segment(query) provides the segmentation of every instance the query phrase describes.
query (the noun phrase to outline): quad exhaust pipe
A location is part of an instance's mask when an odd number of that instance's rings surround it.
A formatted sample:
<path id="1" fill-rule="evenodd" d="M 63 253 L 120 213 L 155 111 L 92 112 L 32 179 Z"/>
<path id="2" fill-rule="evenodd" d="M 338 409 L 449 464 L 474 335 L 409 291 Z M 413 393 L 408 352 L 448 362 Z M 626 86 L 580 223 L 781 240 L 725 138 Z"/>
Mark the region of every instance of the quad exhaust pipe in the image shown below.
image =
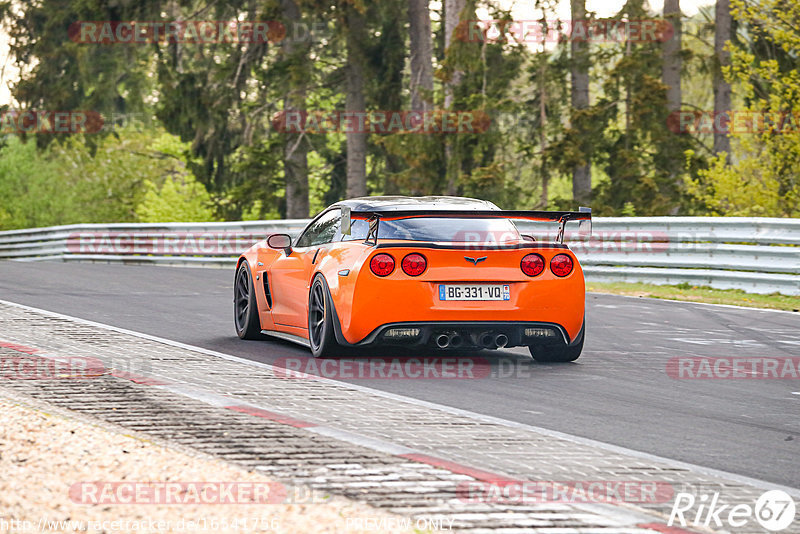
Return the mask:
<path id="1" fill-rule="evenodd" d="M 455 333 L 449 334 L 441 334 L 436 337 L 435 341 L 437 345 L 440 349 L 448 348 L 449 347 L 456 348 L 460 347 L 463 343 L 463 339 L 459 334 Z"/>
<path id="2" fill-rule="evenodd" d="M 501 333 L 497 334 L 494 334 L 490 332 L 483 332 L 472 338 L 479 345 L 484 348 L 491 349 L 498 349 L 503 348 L 508 345 L 509 340 L 507 336 Z"/>
<path id="3" fill-rule="evenodd" d="M 481 334 L 478 339 L 478 342 L 482 347 L 487 348 L 493 348 L 494 339 L 490 332 L 485 332 Z"/>
<path id="4" fill-rule="evenodd" d="M 501 349 L 507 346 L 509 342 L 509 338 L 503 333 L 482 332 L 478 334 L 474 333 L 470 334 L 470 339 L 474 344 L 487 349 Z M 464 343 L 462 336 L 454 331 L 450 333 L 441 333 L 435 337 L 435 343 L 440 349 L 461 347 Z"/>

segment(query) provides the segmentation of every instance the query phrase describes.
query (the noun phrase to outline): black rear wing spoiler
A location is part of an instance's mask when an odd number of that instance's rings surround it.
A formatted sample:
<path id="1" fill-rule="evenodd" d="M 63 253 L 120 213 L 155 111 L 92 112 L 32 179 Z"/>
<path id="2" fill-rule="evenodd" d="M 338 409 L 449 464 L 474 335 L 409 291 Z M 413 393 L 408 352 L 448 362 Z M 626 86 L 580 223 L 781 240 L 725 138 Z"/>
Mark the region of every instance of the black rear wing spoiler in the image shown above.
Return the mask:
<path id="1" fill-rule="evenodd" d="M 513 210 L 393 210 L 353 211 L 348 207 L 342 207 L 341 230 L 342 235 L 350 235 L 352 219 L 369 221 L 369 231 L 364 243 L 371 244 L 377 244 L 378 229 L 381 220 L 395 220 L 413 218 L 467 218 L 472 219 L 489 218 L 515 219 L 542 222 L 560 223 L 557 239 L 558 243 L 563 243 L 566 222 L 579 221 L 581 225 L 581 231 L 587 231 L 591 236 L 591 208 L 581 206 L 578 211 L 535 211 Z"/>

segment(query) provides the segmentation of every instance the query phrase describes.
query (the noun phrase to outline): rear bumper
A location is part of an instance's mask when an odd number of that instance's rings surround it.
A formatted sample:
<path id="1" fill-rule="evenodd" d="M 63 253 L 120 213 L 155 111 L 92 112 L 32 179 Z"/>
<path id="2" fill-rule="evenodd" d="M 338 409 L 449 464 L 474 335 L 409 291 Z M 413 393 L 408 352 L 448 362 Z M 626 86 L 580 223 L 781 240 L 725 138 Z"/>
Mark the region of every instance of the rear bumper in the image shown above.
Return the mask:
<path id="1" fill-rule="evenodd" d="M 491 321 L 469 322 L 402 322 L 385 324 L 377 328 L 362 340 L 354 344 L 348 342 L 342 334 L 338 319 L 334 314 L 334 328 L 337 342 L 341 345 L 353 347 L 388 346 L 424 347 L 443 349 L 481 348 L 490 349 L 520 346 L 564 346 L 578 344 L 583 336 L 583 328 L 574 339 L 570 339 L 566 329 L 559 324 L 547 322 L 503 322 Z M 446 345 L 442 346 L 443 335 L 449 337 Z M 397 333 L 406 334 L 398 338 Z"/>
<path id="2" fill-rule="evenodd" d="M 545 273 L 534 279 L 516 280 L 508 272 L 504 276 L 479 277 L 473 272 L 473 279 L 462 273 L 453 281 L 439 277 L 428 280 L 406 279 L 379 279 L 370 272 L 361 273 L 351 292 L 339 291 L 333 295 L 335 307 L 340 311 L 339 322 L 345 339 L 352 344 L 359 344 L 387 325 L 407 324 L 436 325 L 440 323 L 454 328 L 475 323 L 502 323 L 513 332 L 516 325 L 548 323 L 556 325 L 565 331 L 565 339 L 571 339 L 577 336 L 583 321 L 585 293 L 582 272 L 577 265 L 575 271 L 567 278 L 557 278 L 553 275 Z M 499 301 L 440 301 L 439 288 L 442 283 L 475 283 L 510 284 L 511 300 Z"/>

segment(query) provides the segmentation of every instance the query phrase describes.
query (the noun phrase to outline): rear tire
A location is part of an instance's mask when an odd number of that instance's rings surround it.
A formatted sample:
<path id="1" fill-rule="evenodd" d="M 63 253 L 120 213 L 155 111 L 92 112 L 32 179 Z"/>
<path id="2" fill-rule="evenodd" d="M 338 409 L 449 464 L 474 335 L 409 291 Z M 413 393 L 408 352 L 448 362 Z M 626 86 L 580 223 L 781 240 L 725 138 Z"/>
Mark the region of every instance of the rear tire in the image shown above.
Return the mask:
<path id="1" fill-rule="evenodd" d="M 234 323 L 238 338 L 252 340 L 263 339 L 258 314 L 258 309 L 250 269 L 247 261 L 243 261 L 237 271 L 234 284 Z"/>
<path id="2" fill-rule="evenodd" d="M 327 286 L 322 276 L 318 274 L 315 278 L 309 293 L 308 320 L 309 344 L 312 354 L 316 358 L 329 358 L 339 356 L 342 348 L 336 343 L 333 327 L 333 320 L 331 310 L 331 299 Z"/>
<path id="3" fill-rule="evenodd" d="M 577 360 L 581 354 L 584 345 L 585 335 L 585 323 L 579 333 L 580 341 L 574 345 L 549 347 L 547 346 L 529 346 L 529 350 L 533 359 L 539 362 L 571 362 Z"/>

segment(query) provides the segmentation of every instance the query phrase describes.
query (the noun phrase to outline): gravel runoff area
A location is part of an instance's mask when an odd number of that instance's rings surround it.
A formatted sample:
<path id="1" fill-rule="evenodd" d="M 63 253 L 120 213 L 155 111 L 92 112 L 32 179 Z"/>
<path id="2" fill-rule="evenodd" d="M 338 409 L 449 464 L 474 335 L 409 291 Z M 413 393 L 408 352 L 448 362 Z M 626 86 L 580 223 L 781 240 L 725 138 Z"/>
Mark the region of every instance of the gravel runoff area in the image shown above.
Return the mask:
<path id="1" fill-rule="evenodd" d="M 277 532 L 281 533 L 414 532 L 414 525 L 406 519 L 339 496 L 315 495 L 303 488 L 287 488 L 256 472 L 250 472 L 201 453 L 140 437 L 113 425 L 101 427 L 77 414 L 41 404 L 35 401 L 0 391 L 0 474 L 0 532 Z M 151 492 L 137 504 L 107 504 L 108 498 L 123 500 L 132 493 L 122 492 L 119 482 L 136 483 L 154 488 L 163 483 L 184 483 L 168 505 L 165 493 Z M 280 497 L 284 488 L 288 497 L 281 504 L 240 504 L 250 498 L 264 502 L 269 491 Z M 222 498 L 222 486 L 234 482 L 238 489 Z M 79 503 L 87 495 L 100 500 L 99 504 Z M 209 505 L 201 499 L 226 502 Z M 155 495 L 156 503 L 145 502 Z M 230 505 L 231 494 L 238 502 Z M 86 488 L 94 489 L 95 493 L 85 493 Z"/>

